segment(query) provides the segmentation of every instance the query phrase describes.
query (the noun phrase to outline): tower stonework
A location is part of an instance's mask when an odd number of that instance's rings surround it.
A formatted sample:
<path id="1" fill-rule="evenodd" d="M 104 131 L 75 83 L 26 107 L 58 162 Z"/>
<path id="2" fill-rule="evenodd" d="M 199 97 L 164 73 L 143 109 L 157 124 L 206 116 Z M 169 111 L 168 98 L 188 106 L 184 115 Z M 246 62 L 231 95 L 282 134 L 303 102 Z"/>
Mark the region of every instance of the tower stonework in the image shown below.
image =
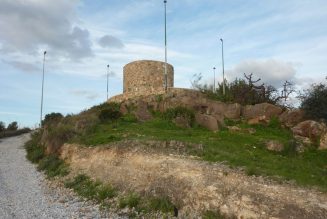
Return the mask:
<path id="1" fill-rule="evenodd" d="M 165 78 L 164 74 L 165 68 L 165 64 L 164 62 L 148 60 L 142 60 L 140 61 L 135 61 L 128 64 L 124 66 L 123 73 L 123 90 L 124 94 L 139 95 L 147 95 L 164 92 L 164 82 Z M 174 70 L 173 66 L 167 63 L 167 75 L 168 87 L 174 87 Z"/>

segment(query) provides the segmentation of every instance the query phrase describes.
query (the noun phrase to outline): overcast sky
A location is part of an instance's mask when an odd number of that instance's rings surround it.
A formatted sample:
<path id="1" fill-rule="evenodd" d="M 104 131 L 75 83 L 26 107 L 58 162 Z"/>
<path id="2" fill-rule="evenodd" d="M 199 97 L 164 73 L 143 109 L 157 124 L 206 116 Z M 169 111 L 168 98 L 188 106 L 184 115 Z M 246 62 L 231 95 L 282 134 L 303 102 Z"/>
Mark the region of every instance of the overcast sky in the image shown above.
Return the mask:
<path id="1" fill-rule="evenodd" d="M 109 83 L 110 96 L 122 93 L 122 70 L 124 65 L 131 61 L 142 59 L 164 60 L 164 5 L 162 0 L 14 0 L 0 0 L 0 121 L 8 123 L 15 120 L 22 126 L 34 126 L 39 123 L 41 90 L 43 50 L 47 50 L 45 72 L 44 112 L 76 113 L 91 106 L 104 102 L 106 98 L 106 65 L 110 65 L 111 75 Z M 321 0 L 245 0 L 168 0 L 167 8 L 168 36 L 168 60 L 175 68 L 175 86 L 189 88 L 192 77 L 195 73 L 202 73 L 204 80 L 210 82 L 213 78 L 213 67 L 217 67 L 218 80 L 221 81 L 221 47 L 220 38 L 224 38 L 226 78 L 231 80 L 237 77 L 242 77 L 243 73 L 253 73 L 255 77 L 261 77 L 263 82 L 279 87 L 285 79 L 293 81 L 303 88 L 314 82 L 323 81 L 327 73 L 327 0 Z"/>

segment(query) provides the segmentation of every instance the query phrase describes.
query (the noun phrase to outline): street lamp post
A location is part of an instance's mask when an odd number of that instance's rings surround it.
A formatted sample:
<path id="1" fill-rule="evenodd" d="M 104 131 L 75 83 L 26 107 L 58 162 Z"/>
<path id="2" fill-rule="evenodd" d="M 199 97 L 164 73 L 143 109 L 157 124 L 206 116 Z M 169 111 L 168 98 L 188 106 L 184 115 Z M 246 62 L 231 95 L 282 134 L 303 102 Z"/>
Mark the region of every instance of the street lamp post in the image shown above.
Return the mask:
<path id="1" fill-rule="evenodd" d="M 225 80 L 224 65 L 224 43 L 222 37 L 220 40 L 222 44 L 222 66 L 223 80 L 223 95 L 225 95 Z"/>
<path id="2" fill-rule="evenodd" d="M 107 68 L 107 99 L 108 101 L 108 97 L 109 83 L 108 85 L 109 81 L 109 69 L 110 65 L 108 63 Z"/>
<path id="3" fill-rule="evenodd" d="M 164 17 L 165 25 L 164 23 L 165 27 L 165 56 L 164 73 L 164 86 L 166 93 L 167 91 L 168 84 L 167 73 L 167 25 L 166 12 L 167 4 L 167 0 L 164 0 L 164 5 L 165 11 L 164 9 L 165 14 Z"/>
<path id="4" fill-rule="evenodd" d="M 45 57 L 47 52 L 45 51 L 44 50 L 43 65 L 43 69 L 42 80 L 42 84 L 41 99 L 41 106 L 40 121 L 40 128 L 42 127 L 42 123 L 43 111 L 43 99 L 44 87 L 44 83 L 45 67 Z"/>
<path id="5" fill-rule="evenodd" d="M 215 77 L 215 73 L 216 67 L 213 67 L 214 78 L 213 87 L 213 91 L 214 93 L 216 89 L 215 88 L 215 80 L 216 82 Z"/>

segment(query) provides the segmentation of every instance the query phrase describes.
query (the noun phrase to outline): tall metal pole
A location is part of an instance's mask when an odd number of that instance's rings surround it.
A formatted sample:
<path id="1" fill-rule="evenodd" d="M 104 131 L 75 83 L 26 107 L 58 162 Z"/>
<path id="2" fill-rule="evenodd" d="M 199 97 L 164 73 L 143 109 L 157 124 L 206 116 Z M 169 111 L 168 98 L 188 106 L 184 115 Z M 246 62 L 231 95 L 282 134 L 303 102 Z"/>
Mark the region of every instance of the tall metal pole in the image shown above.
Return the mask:
<path id="1" fill-rule="evenodd" d="M 215 73 L 216 67 L 213 67 L 214 78 L 213 87 L 213 91 L 214 93 L 216 89 L 215 88 L 215 80 L 216 82 L 215 77 Z"/>
<path id="2" fill-rule="evenodd" d="M 225 95 L 225 80 L 224 65 L 224 43 L 222 38 L 220 39 L 222 43 L 222 65 L 223 79 L 223 95 Z"/>
<path id="3" fill-rule="evenodd" d="M 108 63 L 107 68 L 107 101 L 108 99 L 108 93 L 109 87 L 108 85 L 109 81 L 109 69 L 110 65 Z"/>
<path id="4" fill-rule="evenodd" d="M 165 25 L 165 58 L 164 73 L 164 77 L 165 91 L 167 92 L 168 83 L 167 72 L 167 21 L 166 16 L 167 0 L 164 0 L 165 16 L 164 15 Z"/>
<path id="5" fill-rule="evenodd" d="M 41 97 L 41 106 L 40 121 L 40 128 L 42 127 L 42 123 L 43 111 L 43 99 L 44 87 L 44 83 L 45 67 L 45 56 L 47 52 L 45 51 L 44 51 L 43 66 L 42 82 L 42 86 Z"/>

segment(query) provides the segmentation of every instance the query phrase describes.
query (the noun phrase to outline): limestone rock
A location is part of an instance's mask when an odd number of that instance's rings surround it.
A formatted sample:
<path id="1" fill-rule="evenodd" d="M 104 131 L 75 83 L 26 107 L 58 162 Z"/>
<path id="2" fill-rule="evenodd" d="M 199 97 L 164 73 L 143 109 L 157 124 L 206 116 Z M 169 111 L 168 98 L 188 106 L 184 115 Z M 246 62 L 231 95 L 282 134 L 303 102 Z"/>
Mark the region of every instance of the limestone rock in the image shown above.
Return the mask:
<path id="1" fill-rule="evenodd" d="M 237 103 L 233 104 L 228 104 L 218 101 L 208 101 L 207 105 L 206 103 L 207 109 L 207 113 L 212 114 L 220 114 L 229 119 L 240 119 L 241 111 L 241 105 Z"/>
<path id="2" fill-rule="evenodd" d="M 325 127 L 327 126 L 322 123 L 321 123 L 311 120 L 307 120 L 298 124 L 294 127 L 292 129 L 294 135 L 296 135 L 309 138 L 314 141 L 318 140 L 322 134 L 326 132 L 327 128 Z"/>
<path id="3" fill-rule="evenodd" d="M 264 114 L 263 116 L 259 116 L 255 118 L 249 119 L 247 123 L 250 125 L 262 124 L 266 124 L 269 123 L 269 118 L 268 120 Z"/>
<path id="4" fill-rule="evenodd" d="M 278 141 L 274 140 L 269 140 L 271 141 L 266 142 L 266 148 L 271 151 L 275 151 L 279 152 L 283 150 L 284 149 L 284 145 Z"/>
<path id="5" fill-rule="evenodd" d="M 218 131 L 219 129 L 217 121 L 215 118 L 215 117 L 208 115 L 197 113 L 195 116 L 195 121 L 200 125 L 212 131 Z"/>
<path id="6" fill-rule="evenodd" d="M 274 116 L 279 116 L 282 112 L 283 111 L 281 107 L 276 106 L 272 104 L 266 103 L 262 103 L 260 104 L 252 105 L 248 105 L 244 107 L 243 106 L 242 115 L 246 120 L 252 119 L 260 116 L 264 116 L 268 119 L 270 119 Z"/>
<path id="7" fill-rule="evenodd" d="M 280 115 L 279 118 L 280 122 L 285 125 L 285 126 L 289 128 L 293 127 L 299 123 L 303 121 L 304 117 L 304 111 L 299 109 L 294 109 L 296 110 L 287 110 Z"/>

